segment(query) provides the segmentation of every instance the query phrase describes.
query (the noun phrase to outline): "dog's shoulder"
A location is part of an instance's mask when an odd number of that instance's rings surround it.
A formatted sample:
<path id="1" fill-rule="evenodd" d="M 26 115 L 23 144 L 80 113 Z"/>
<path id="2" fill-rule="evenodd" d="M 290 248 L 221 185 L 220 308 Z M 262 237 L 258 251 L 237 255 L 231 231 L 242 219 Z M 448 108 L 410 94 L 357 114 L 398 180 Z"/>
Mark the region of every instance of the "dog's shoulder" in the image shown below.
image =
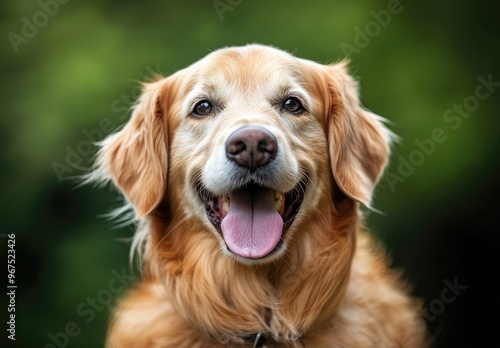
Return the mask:
<path id="1" fill-rule="evenodd" d="M 344 298 L 339 307 L 334 326 L 336 338 L 341 342 L 345 339 L 346 344 L 354 346 L 414 347 L 425 347 L 429 345 L 422 339 L 425 326 L 421 318 L 421 301 L 410 296 L 411 289 L 405 280 L 402 272 L 390 268 L 389 261 L 384 249 L 368 232 L 358 232 L 356 251 L 353 260 L 349 284 Z M 355 345 L 352 339 L 359 340 Z"/>

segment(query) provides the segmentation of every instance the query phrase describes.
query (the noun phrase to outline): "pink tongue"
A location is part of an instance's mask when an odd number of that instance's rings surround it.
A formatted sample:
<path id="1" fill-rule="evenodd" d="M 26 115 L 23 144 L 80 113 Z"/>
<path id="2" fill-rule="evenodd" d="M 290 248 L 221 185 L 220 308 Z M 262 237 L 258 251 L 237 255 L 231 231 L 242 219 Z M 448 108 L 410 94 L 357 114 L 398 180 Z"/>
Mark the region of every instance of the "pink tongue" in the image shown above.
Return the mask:
<path id="1" fill-rule="evenodd" d="M 237 191 L 230 194 L 230 207 L 228 213 L 222 221 L 221 226 L 222 233 L 226 243 L 230 250 L 236 255 L 247 258 L 260 258 L 269 254 L 276 246 L 281 238 L 283 226 L 283 220 L 275 208 L 274 195 L 273 190 L 262 188 L 258 188 L 254 190 Z"/>

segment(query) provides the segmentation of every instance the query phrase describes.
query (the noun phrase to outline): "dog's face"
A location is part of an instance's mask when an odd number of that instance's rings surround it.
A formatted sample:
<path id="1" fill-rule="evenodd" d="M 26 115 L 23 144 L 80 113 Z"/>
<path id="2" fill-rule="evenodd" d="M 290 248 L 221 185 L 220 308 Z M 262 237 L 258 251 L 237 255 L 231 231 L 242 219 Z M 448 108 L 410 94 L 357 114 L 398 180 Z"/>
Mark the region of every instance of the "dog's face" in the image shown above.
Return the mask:
<path id="1" fill-rule="evenodd" d="M 296 234 L 309 232 L 299 228 L 303 222 L 314 218 L 319 210 L 341 196 L 369 205 L 374 186 L 386 162 L 388 154 L 389 134 L 378 117 L 361 108 L 358 101 L 356 86 L 345 70 L 345 63 L 327 66 L 296 58 L 285 52 L 265 46 L 251 46 L 218 50 L 191 66 L 169 77 L 146 85 L 130 121 L 122 130 L 105 141 L 99 157 L 101 175 L 112 179 L 134 207 L 138 219 L 156 210 L 161 201 L 167 201 L 174 219 L 194 219 L 202 222 L 211 235 L 218 240 L 223 252 L 245 263 L 267 262 L 280 257 Z"/>

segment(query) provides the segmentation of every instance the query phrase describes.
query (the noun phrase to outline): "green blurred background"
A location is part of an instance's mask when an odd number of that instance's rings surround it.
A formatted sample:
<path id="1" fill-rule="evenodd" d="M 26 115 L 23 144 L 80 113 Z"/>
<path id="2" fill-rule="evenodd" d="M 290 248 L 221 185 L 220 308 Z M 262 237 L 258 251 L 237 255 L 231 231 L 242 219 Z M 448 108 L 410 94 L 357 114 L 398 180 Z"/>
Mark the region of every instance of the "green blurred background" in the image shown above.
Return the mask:
<path id="1" fill-rule="evenodd" d="M 129 245 L 121 240 L 132 236 L 132 227 L 116 228 L 102 216 L 121 203 L 113 189 L 76 188 L 73 178 L 90 166 L 96 149 L 87 140 L 99 140 L 128 119 L 128 108 L 138 94 L 138 82 L 157 72 L 169 75 L 219 47 L 257 42 L 277 46 L 304 58 L 326 63 L 350 56 L 352 73 L 360 78 L 363 105 L 393 122 L 391 129 L 403 139 L 394 149 L 391 165 L 377 192 L 375 207 L 385 214 L 370 214 L 368 223 L 387 246 L 395 265 L 406 270 L 405 276 L 414 284 L 414 294 L 425 301 L 429 326 L 436 338 L 436 347 L 494 346 L 499 306 L 496 283 L 499 248 L 498 226 L 499 122 L 500 91 L 498 6 L 494 2 L 452 1 L 293 1 L 231 0 L 209 1 L 40 1 L 5 1 L 0 4 L 1 60 L 0 178 L 2 226 L 0 236 L 1 257 L 6 265 L 7 234 L 16 233 L 16 347 L 102 347 L 111 305 L 132 280 L 128 260 Z M 6 339 L 7 297 L 3 295 L 2 320 L 1 346 L 15 346 Z M 479 87 L 483 80 L 490 81 L 487 87 Z M 6 285 L 5 265 L 1 283 Z"/>

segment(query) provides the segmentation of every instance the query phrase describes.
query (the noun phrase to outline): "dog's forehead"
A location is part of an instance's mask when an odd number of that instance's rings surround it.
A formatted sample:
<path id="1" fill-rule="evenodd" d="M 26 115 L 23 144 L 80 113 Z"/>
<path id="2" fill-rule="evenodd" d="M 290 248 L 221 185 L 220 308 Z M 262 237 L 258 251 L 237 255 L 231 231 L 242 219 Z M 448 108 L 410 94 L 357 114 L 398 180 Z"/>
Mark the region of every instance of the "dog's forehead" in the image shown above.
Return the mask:
<path id="1" fill-rule="evenodd" d="M 299 84 L 302 75 L 302 68 L 299 60 L 295 57 L 283 51 L 269 47 L 257 45 L 248 45 L 250 46 L 225 48 L 218 50 L 210 54 L 198 62 L 196 69 L 197 73 L 197 79 L 202 82 L 205 87 L 210 90 L 215 90 L 222 87 L 232 86 L 241 91 L 252 91 L 259 90 L 264 91 L 270 87 L 273 91 L 285 88 L 289 88 L 294 85 Z"/>

